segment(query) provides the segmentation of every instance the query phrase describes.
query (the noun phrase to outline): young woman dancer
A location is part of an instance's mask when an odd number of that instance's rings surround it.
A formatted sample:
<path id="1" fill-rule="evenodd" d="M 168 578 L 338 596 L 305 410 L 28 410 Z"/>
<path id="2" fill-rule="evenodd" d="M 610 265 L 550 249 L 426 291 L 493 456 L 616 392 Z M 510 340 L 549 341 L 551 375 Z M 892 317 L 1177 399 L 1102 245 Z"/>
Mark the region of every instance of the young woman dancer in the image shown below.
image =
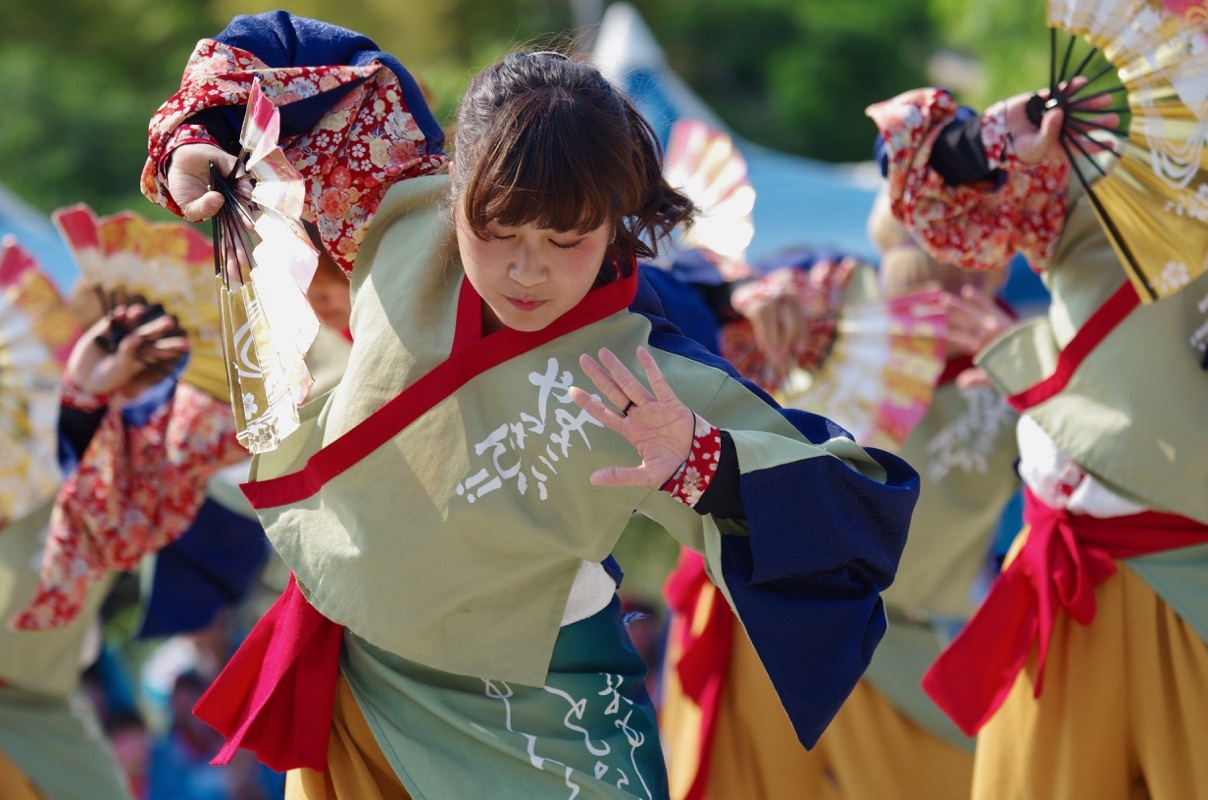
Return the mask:
<path id="1" fill-rule="evenodd" d="M 555 53 L 515 53 L 475 77 L 458 112 L 455 168 L 447 169 L 439 132 L 409 74 L 365 38 L 326 24 L 279 14 L 237 18 L 217 39 L 199 42 L 179 92 L 154 117 L 144 187 L 149 196 L 195 220 L 217 212 L 221 197 L 205 190 L 210 161 L 229 174 L 239 110 L 255 76 L 282 110 L 284 151 L 309 182 L 309 210 L 328 252 L 352 274 L 352 351 L 343 381 L 328 396 L 303 408 L 304 428 L 256 463 L 245 491 L 296 579 L 198 707 L 199 713 L 275 766 L 291 767 L 290 790 L 303 797 L 666 797 L 665 769 L 639 660 L 622 627 L 609 551 L 636 509 L 702 553 L 760 649 L 802 738 L 811 744 L 863 670 L 885 624 L 879 594 L 892 577 L 917 489 L 914 472 L 893 456 L 865 452 L 823 418 L 780 410 L 652 313 L 658 302 L 640 284 L 634 261 L 692 212 L 690 203 L 663 183 L 657 139 L 627 100 L 591 67 Z"/>

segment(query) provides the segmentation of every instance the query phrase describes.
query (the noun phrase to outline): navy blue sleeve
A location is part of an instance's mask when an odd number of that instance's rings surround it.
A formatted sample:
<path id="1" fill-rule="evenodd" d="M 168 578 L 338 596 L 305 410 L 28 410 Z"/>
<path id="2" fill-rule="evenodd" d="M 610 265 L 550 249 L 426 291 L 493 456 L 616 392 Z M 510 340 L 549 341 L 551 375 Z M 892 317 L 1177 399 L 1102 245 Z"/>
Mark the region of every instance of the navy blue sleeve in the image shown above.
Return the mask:
<path id="1" fill-rule="evenodd" d="M 887 627 L 881 593 L 891 584 L 903 549 L 919 489 L 919 476 L 905 461 L 887 452 L 866 450 L 886 472 L 885 483 L 870 479 L 837 458 L 821 457 L 738 475 L 736 491 L 748 534 L 722 536 L 722 574 L 735 608 L 804 746 L 812 747 L 865 671 Z M 729 364 L 683 336 L 657 314 L 657 296 L 651 302 L 641 285 L 632 310 L 645 314 L 652 324 L 651 345 L 714 366 L 743 381 Z M 780 409 L 780 413 L 810 442 L 821 443 L 836 437 L 853 438 L 830 419 L 797 409 Z M 774 401 L 753 384 L 742 382 L 755 394 L 773 406 Z M 716 499 L 714 507 L 732 509 L 729 500 Z"/>
<path id="2" fill-rule="evenodd" d="M 428 107 L 419 85 L 398 59 L 379 50 L 376 44 L 366 36 L 327 22 L 296 16 L 284 11 L 273 11 L 254 15 L 236 15 L 225 29 L 214 37 L 216 41 L 251 52 L 272 68 L 304 66 L 366 66 L 377 60 L 396 74 L 402 90 L 404 102 L 424 135 L 428 154 L 438 153 L 443 144 L 444 134 Z M 317 96 L 281 107 L 282 137 L 287 138 L 310 130 L 323 114 L 357 84 L 351 83 Z M 243 106 L 208 109 L 191 120 L 202 124 L 225 146 L 231 146 L 237 139 L 242 124 Z"/>
<path id="3" fill-rule="evenodd" d="M 735 608 L 804 746 L 812 747 L 863 674 L 887 627 L 881 592 L 891 584 L 904 545 L 919 487 L 917 473 L 898 457 L 871 449 L 867 450 L 888 471 L 885 484 L 874 482 L 834 458 L 819 457 L 780 468 L 742 475 L 741 490 L 750 536 L 722 536 L 722 573 Z"/>
<path id="4" fill-rule="evenodd" d="M 664 315 L 685 335 L 699 343 L 715 355 L 720 354 L 719 345 L 724 310 L 715 306 L 719 299 L 718 290 L 725 289 L 724 285 L 694 284 L 683 281 L 672 272 L 652 265 L 642 265 L 640 269 L 643 277 L 658 297 Z M 724 302 L 728 305 L 729 291 L 724 291 Z"/>
<path id="5" fill-rule="evenodd" d="M 222 609 L 241 603 L 252 591 L 256 579 L 271 553 L 271 546 L 260 524 L 255 520 L 242 516 L 207 498 L 201 506 L 191 525 L 180 538 L 170 543 L 156 553 L 149 593 L 141 598 L 143 616 L 137 635 L 140 639 L 166 636 L 197 631 L 207 627 Z"/>

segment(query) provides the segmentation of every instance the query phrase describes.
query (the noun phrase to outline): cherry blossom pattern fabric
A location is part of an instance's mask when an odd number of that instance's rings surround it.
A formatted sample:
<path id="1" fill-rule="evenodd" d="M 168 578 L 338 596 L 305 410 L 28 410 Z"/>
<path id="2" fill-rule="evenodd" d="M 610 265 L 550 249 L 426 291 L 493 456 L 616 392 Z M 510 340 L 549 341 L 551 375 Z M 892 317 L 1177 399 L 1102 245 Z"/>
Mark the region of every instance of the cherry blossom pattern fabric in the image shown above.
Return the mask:
<path id="1" fill-rule="evenodd" d="M 660 489 L 671 494 L 674 499 L 690 507 L 695 507 L 715 476 L 719 464 L 722 447 L 720 430 L 706 421 L 698 415 L 694 415 L 694 435 L 688 456 L 679 468 Z"/>
<path id="2" fill-rule="evenodd" d="M 934 143 L 949 122 L 957 118 L 958 104 L 944 89 L 916 89 L 869 107 L 867 111 L 880 130 L 888 157 L 888 187 L 892 211 L 920 238 L 920 242 L 939 261 L 967 269 L 983 270 L 1003 264 L 1016 252 L 1022 253 L 1037 272 L 1047 268 L 1064 224 L 1069 167 L 1064 158 L 1052 157 L 1036 165 L 1026 165 L 1014 154 L 1002 104 L 995 104 L 982 117 L 982 137 L 991 170 L 1002 169 L 1007 177 L 1001 187 L 990 193 L 980 186 L 948 186 L 929 164 Z"/>
<path id="3" fill-rule="evenodd" d="M 308 131 L 280 143 L 288 159 L 305 179 L 308 193 L 305 217 L 316 224 L 326 249 L 343 269 L 350 272 L 359 246 L 385 192 L 397 181 L 442 170 L 449 160 L 437 147 L 431 147 L 407 106 L 396 74 L 376 60 L 368 66 L 331 66 L 270 68 L 250 52 L 209 39 L 201 40 L 185 67 L 180 90 L 165 102 L 154 115 L 149 126 L 149 156 L 142 173 L 141 189 L 150 200 L 180 215 L 182 211 L 167 192 L 166 165 L 172 149 L 190 142 L 218 143 L 203 126 L 186 122 L 205 108 L 246 105 L 253 79 L 258 77 L 266 95 L 278 106 L 302 101 L 345 86 L 353 85 Z"/>
<path id="4" fill-rule="evenodd" d="M 76 468 L 56 495 L 37 593 L 10 625 L 19 630 L 48 630 L 68 624 L 79 614 L 88 587 L 111 570 L 133 570 L 144 555 L 156 551 L 184 534 L 204 501 L 205 486 L 210 476 L 222 467 L 246 458 L 234 435 L 234 422 L 228 406 L 190 385 L 178 383 L 172 396 L 155 410 L 144 425 L 127 425 L 119 403 L 111 405 Z M 83 411 L 94 411 L 108 404 L 107 398 L 92 396 L 64 380 L 62 403 Z"/>

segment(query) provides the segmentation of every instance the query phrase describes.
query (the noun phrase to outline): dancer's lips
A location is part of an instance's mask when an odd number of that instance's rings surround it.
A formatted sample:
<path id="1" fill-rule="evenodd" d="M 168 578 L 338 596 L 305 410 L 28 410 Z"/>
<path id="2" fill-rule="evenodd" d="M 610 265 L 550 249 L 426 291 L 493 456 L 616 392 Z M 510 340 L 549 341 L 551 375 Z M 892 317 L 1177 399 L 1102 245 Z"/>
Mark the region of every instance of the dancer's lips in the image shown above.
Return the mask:
<path id="1" fill-rule="evenodd" d="M 546 301 L 540 300 L 526 300 L 518 298 L 508 297 L 508 301 L 517 309 L 524 312 L 529 312 L 535 310 Z"/>

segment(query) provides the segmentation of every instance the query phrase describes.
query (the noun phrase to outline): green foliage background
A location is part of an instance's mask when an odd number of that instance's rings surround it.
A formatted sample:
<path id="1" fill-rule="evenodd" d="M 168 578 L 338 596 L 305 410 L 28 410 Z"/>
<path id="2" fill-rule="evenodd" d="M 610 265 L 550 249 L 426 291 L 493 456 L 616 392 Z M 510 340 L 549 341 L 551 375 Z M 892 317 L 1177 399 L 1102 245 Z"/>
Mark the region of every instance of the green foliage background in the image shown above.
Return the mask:
<path id="1" fill-rule="evenodd" d="M 999 96 L 1038 87 L 1047 76 L 1047 39 L 1040 0 L 634 0 L 677 71 L 742 137 L 773 148 L 829 161 L 866 160 L 873 132 L 862 111 L 868 104 L 935 79 L 927 67 L 937 52 L 959 53 L 967 67 L 961 99 L 979 108 Z M 42 211 L 83 200 L 105 214 L 131 207 L 149 215 L 164 214 L 140 197 L 137 182 L 145 152 L 146 123 L 158 105 L 176 89 L 182 67 L 197 40 L 217 32 L 233 14 L 268 10 L 280 4 L 247 0 L 0 0 L 0 183 Z M 542 38 L 576 35 L 575 6 L 589 6 L 592 0 L 352 0 L 342 3 L 295 0 L 288 9 L 369 33 L 383 49 L 398 55 L 431 89 L 438 118 L 449 120 L 469 75 L 515 46 Z"/>

